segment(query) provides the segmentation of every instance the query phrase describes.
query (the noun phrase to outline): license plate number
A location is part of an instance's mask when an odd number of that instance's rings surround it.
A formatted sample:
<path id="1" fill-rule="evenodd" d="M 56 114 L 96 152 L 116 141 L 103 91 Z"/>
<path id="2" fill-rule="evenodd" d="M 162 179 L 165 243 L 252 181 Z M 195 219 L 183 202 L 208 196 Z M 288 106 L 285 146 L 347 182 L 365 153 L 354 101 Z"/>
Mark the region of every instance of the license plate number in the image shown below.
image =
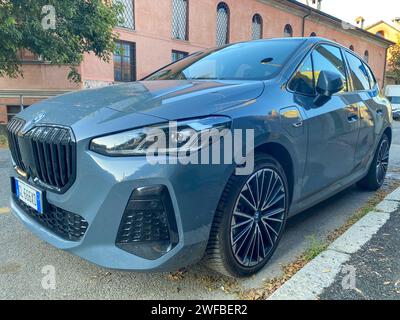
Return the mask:
<path id="1" fill-rule="evenodd" d="M 18 179 L 15 179 L 15 185 L 16 195 L 19 200 L 23 202 L 27 205 L 32 208 L 40 214 L 44 213 L 43 212 L 43 205 L 42 192 L 32 187 L 26 183 Z"/>

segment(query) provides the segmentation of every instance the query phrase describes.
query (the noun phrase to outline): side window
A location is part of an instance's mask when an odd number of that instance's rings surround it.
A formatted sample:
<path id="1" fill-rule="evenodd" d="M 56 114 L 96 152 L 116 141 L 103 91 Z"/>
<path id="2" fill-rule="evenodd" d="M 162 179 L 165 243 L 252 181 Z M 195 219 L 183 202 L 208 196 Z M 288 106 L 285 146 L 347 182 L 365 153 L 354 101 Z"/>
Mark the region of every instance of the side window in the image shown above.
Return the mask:
<path id="1" fill-rule="evenodd" d="M 340 49 L 336 47 L 328 45 L 322 45 L 315 49 L 312 55 L 313 56 L 314 70 L 314 77 L 317 84 L 319 74 L 323 71 L 331 71 L 340 74 L 344 83 L 344 88 L 342 92 L 348 92 L 348 83 L 346 73 L 346 69 L 344 61 Z"/>
<path id="2" fill-rule="evenodd" d="M 362 61 L 355 56 L 346 51 L 345 55 L 346 55 L 350 69 L 350 72 L 353 84 L 353 87 L 355 91 L 360 91 L 369 90 L 370 88 L 370 82 L 366 67 L 365 66 Z"/>
<path id="3" fill-rule="evenodd" d="M 367 72 L 369 79 L 370 85 L 370 89 L 373 89 L 375 86 L 377 82 L 376 83 L 376 79 L 372 71 L 368 65 L 364 64 L 364 67 Z"/>
<path id="4" fill-rule="evenodd" d="M 310 54 L 304 61 L 303 63 L 292 79 L 289 85 L 289 89 L 296 92 L 307 95 L 313 95 L 315 91 L 314 86 L 313 70 L 311 56 Z"/>

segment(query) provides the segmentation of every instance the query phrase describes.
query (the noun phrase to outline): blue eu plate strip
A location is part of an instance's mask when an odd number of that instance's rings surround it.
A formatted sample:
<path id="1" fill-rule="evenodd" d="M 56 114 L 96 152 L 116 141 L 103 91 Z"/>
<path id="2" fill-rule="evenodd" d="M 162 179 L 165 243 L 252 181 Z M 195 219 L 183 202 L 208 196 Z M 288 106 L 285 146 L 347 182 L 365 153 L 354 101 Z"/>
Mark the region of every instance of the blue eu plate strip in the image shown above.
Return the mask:
<path id="1" fill-rule="evenodd" d="M 14 182 L 15 180 L 16 194 L 16 195 L 19 200 L 19 184 L 18 180 L 15 179 Z"/>
<path id="2" fill-rule="evenodd" d="M 41 200 L 40 193 L 38 192 L 36 192 L 37 209 L 37 210 L 39 213 L 43 213 L 42 209 Z"/>

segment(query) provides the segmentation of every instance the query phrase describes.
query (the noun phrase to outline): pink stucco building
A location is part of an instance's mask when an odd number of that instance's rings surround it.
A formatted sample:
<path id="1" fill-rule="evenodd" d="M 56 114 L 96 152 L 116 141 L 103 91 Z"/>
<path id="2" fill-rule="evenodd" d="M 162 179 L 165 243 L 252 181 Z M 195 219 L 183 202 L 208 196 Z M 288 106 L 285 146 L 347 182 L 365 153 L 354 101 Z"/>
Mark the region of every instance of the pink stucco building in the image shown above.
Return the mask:
<path id="1" fill-rule="evenodd" d="M 23 61 L 24 78 L 14 79 L 0 78 L 0 122 L 6 123 L 22 106 L 27 106 L 39 100 L 68 91 L 107 85 L 121 81 L 131 81 L 139 79 L 173 60 L 202 49 L 229 43 L 254 39 L 289 36 L 306 36 L 315 35 L 332 39 L 350 48 L 368 60 L 376 75 L 380 84 L 384 85 L 387 47 L 391 46 L 391 42 L 361 29 L 353 27 L 336 18 L 292 0 L 205 0 L 113 0 L 125 3 L 124 24 L 115 30 L 120 36 L 119 46 L 124 46 L 123 56 L 115 55 L 112 63 L 106 64 L 88 53 L 79 69 L 83 81 L 78 84 L 69 82 L 67 78 L 68 68 L 64 66 L 55 66 L 40 61 L 27 53 L 21 57 Z"/>

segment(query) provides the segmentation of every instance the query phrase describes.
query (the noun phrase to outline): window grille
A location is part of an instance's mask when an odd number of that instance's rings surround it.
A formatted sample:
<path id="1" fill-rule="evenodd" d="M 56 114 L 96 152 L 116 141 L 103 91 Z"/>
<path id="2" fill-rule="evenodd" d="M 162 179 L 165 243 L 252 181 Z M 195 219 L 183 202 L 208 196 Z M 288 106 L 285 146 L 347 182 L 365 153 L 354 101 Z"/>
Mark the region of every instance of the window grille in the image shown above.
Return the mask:
<path id="1" fill-rule="evenodd" d="M 222 46 L 229 43 L 229 29 L 230 17 L 229 8 L 227 4 L 222 2 L 218 5 L 217 10 L 217 44 L 218 46 Z"/>
<path id="2" fill-rule="evenodd" d="M 263 35 L 263 22 L 262 18 L 259 14 L 255 14 L 253 17 L 252 24 L 252 39 L 255 40 L 262 39 Z"/>
<path id="3" fill-rule="evenodd" d="M 173 15 L 172 24 L 172 37 L 175 39 L 188 40 L 188 0 L 172 0 L 172 11 L 173 9 L 172 17 Z"/>
<path id="4" fill-rule="evenodd" d="M 121 3 L 124 7 L 123 12 L 120 14 L 119 19 L 121 20 L 118 26 L 134 30 L 135 29 L 134 8 L 134 0 L 114 0 L 117 2 Z"/>

